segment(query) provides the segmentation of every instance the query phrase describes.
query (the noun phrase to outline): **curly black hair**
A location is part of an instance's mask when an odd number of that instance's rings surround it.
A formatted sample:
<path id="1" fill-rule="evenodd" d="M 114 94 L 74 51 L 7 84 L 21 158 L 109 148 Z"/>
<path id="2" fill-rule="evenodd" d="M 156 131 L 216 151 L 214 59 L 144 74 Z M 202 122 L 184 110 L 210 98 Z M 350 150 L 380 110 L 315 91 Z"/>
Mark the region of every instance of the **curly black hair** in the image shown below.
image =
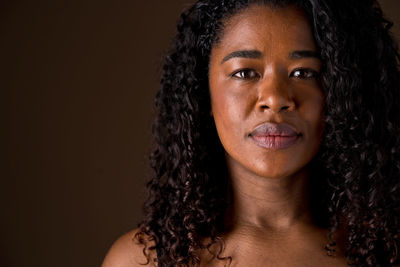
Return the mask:
<path id="1" fill-rule="evenodd" d="M 311 199 L 317 199 L 313 212 L 318 222 L 330 229 L 326 249 L 328 254 L 335 251 L 334 233 L 341 227 L 345 228 L 347 241 L 346 255 L 348 264 L 352 266 L 391 266 L 400 263 L 398 249 L 400 242 L 400 86 L 398 63 L 400 58 L 396 44 L 390 34 L 391 22 L 384 18 L 378 3 L 374 0 L 351 1 L 345 0 L 199 0 L 181 15 L 171 52 L 166 56 L 161 79 L 161 87 L 155 99 L 156 116 L 153 127 L 155 147 L 150 159 L 153 175 L 147 186 L 148 197 L 144 205 L 144 218 L 135 239 L 146 245 L 143 251 L 150 261 L 149 250 L 157 250 L 158 258 L 154 260 L 161 266 L 199 266 L 200 258 L 196 252 L 216 244 L 220 249 L 215 257 L 224 260 L 220 255 L 224 245 L 220 234 L 225 230 L 223 220 L 227 205 L 228 178 L 223 149 L 218 138 L 213 119 L 210 115 L 210 103 L 208 69 L 211 49 L 219 40 L 223 31 L 224 21 L 253 4 L 262 4 L 274 8 L 292 5 L 302 9 L 308 16 L 323 64 L 320 78 L 326 99 L 325 118 L 326 122 L 324 137 L 318 154 L 312 162 L 313 166 Z"/>

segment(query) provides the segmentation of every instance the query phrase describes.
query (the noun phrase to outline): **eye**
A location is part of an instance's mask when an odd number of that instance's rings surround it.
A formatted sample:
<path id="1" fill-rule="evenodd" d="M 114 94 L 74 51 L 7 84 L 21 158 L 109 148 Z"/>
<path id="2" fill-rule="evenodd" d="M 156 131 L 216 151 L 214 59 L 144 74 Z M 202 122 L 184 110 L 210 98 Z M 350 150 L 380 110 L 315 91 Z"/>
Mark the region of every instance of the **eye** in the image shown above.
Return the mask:
<path id="1" fill-rule="evenodd" d="M 314 79 L 318 78 L 319 74 L 318 72 L 311 69 L 301 68 L 299 69 L 295 69 L 290 75 L 290 77 L 293 77 L 301 79 Z"/>
<path id="2" fill-rule="evenodd" d="M 257 72 L 252 69 L 243 69 L 238 71 L 237 71 L 232 74 L 231 77 L 240 79 L 245 80 L 249 80 L 259 78 L 260 76 Z"/>

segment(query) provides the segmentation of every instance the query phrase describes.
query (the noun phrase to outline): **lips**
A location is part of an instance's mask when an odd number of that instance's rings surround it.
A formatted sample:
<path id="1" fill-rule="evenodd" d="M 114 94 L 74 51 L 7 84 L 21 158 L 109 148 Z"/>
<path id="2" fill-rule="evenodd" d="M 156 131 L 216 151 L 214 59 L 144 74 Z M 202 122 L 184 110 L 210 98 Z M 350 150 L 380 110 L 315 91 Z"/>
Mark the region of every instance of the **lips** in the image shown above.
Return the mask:
<path id="1" fill-rule="evenodd" d="M 296 143 L 300 136 L 297 130 L 292 126 L 288 124 L 282 123 L 272 123 L 268 122 L 257 126 L 255 130 L 250 133 L 249 135 L 256 144 L 264 148 L 275 150 L 284 149 L 290 147 Z"/>

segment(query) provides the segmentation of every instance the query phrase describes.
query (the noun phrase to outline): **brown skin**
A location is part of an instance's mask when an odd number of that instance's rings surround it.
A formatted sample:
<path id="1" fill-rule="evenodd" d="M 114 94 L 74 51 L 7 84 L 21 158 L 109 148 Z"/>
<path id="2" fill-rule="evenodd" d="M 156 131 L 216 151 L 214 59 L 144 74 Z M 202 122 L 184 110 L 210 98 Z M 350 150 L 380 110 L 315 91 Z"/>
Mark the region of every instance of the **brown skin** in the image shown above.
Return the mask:
<path id="1" fill-rule="evenodd" d="M 336 257 L 327 256 L 324 247 L 327 243 L 327 231 L 314 225 L 310 215 L 308 199 L 308 174 L 307 165 L 317 153 L 323 132 L 323 119 L 324 97 L 317 78 L 322 63 L 318 58 L 310 55 L 317 52 L 310 26 L 303 12 L 293 7 L 273 9 L 263 6 L 252 6 L 227 20 L 224 33 L 219 43 L 212 48 L 209 77 L 212 110 L 219 137 L 225 150 L 232 188 L 232 202 L 227 215 L 227 232 L 223 235 L 226 246 L 222 256 L 231 256 L 233 260 L 231 266 L 347 266 L 342 253 L 338 252 Z M 292 126 L 300 133 L 300 137 L 295 144 L 284 149 L 269 149 L 259 146 L 249 135 L 257 126 L 265 122 L 286 123 Z M 130 232 L 115 243 L 105 260 L 102 267 L 144 266 L 139 264 L 145 262 L 141 246 L 135 244 L 132 240 L 134 232 Z M 203 266 L 224 266 L 225 261 L 211 260 L 208 252 L 204 251 L 201 256 Z M 223 61 L 233 51 L 252 50 L 251 57 L 239 55 Z M 309 51 L 296 57 L 290 56 L 294 51 Z"/>
<path id="2" fill-rule="evenodd" d="M 221 42 L 212 49 L 209 78 L 212 110 L 218 134 L 226 153 L 226 158 L 235 197 L 235 215 L 246 220 L 253 220 L 255 224 L 275 226 L 279 228 L 289 226 L 292 220 L 307 211 L 307 164 L 311 161 L 318 151 L 323 131 L 323 113 L 324 97 L 317 78 L 322 62 L 316 57 L 301 57 L 294 59 L 288 55 L 296 51 L 308 51 L 317 53 L 310 27 L 303 13 L 293 8 L 273 10 L 267 7 L 257 5 L 228 20 Z M 294 145 L 284 149 L 268 149 L 257 145 L 249 135 L 257 126 L 265 122 L 284 123 L 291 125 L 300 133 L 300 137 Z M 257 58 L 234 57 L 221 63 L 225 57 L 235 51 L 245 51 L 243 50 L 259 51 Z M 273 219 L 269 219 L 274 214 Z"/>
<path id="3" fill-rule="evenodd" d="M 308 202 L 308 174 L 307 165 L 315 156 L 319 148 L 324 128 L 323 118 L 324 96 L 317 78 L 322 64 L 319 58 L 314 56 L 318 53 L 310 26 L 304 13 L 293 7 L 273 9 L 263 6 L 253 6 L 228 20 L 221 41 L 212 49 L 209 76 L 212 110 L 219 137 L 224 147 L 232 186 L 232 202 L 227 220 L 231 226 L 230 230 L 224 237 L 226 248 L 224 255 L 233 257 L 232 266 L 335 266 L 346 265 L 344 259 L 340 257 L 334 258 L 327 256 L 324 247 L 328 242 L 325 229 L 320 229 L 312 222 Z M 284 123 L 291 125 L 300 133 L 300 137 L 295 144 L 287 148 L 275 150 L 259 146 L 249 135 L 257 126 L 265 122 Z M 235 51 L 259 51 L 249 58 L 240 56 L 222 60 Z M 293 57 L 296 51 L 308 51 L 300 53 Z"/>

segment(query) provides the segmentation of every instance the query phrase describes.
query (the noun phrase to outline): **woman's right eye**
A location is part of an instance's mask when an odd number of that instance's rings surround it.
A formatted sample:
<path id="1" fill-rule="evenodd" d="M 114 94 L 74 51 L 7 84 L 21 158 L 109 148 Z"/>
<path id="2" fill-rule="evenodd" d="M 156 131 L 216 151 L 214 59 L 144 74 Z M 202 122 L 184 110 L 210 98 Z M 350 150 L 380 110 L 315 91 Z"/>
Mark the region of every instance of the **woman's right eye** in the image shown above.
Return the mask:
<path id="1" fill-rule="evenodd" d="M 251 69 L 243 69 L 236 72 L 235 72 L 231 75 L 232 77 L 244 80 L 249 80 L 259 78 L 260 75 L 255 71 Z"/>

